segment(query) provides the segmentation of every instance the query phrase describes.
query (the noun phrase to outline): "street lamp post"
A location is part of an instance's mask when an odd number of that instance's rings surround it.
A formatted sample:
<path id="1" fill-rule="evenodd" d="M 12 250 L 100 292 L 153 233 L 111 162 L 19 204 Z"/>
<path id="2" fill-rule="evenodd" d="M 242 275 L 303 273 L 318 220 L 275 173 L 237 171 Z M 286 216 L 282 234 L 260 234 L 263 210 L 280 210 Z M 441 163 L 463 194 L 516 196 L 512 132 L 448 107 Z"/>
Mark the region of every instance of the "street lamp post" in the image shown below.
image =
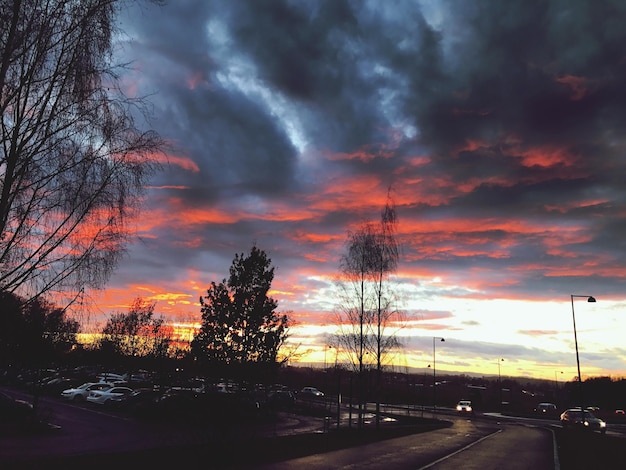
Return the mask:
<path id="1" fill-rule="evenodd" d="M 559 387 L 559 385 L 557 373 L 556 369 L 554 372 L 555 378 L 555 387 L 557 391 Z M 562 370 L 560 373 L 561 374 L 563 374 Z"/>
<path id="2" fill-rule="evenodd" d="M 499 407 L 501 413 L 502 411 L 502 395 L 501 374 L 501 364 L 504 360 L 505 359 L 501 358 L 497 361 L 498 367 L 498 376 L 499 396 L 499 401 L 500 399 Z"/>
<path id="3" fill-rule="evenodd" d="M 579 295 L 571 294 L 571 303 L 572 309 L 573 325 L 575 342 L 575 346 L 577 365 L 578 376 L 579 396 L 581 407 L 581 411 L 584 411 L 584 404 L 582 386 L 582 382 L 580 366 L 579 354 L 577 338 L 576 326 L 574 308 L 574 297 L 587 298 L 587 302 L 595 303 L 596 299 L 592 296 L 586 295 Z"/>
<path id="4" fill-rule="evenodd" d="M 442 342 L 446 342 L 444 338 L 433 337 L 433 413 L 435 412 L 436 408 L 436 343 L 436 339 L 438 339 Z"/>

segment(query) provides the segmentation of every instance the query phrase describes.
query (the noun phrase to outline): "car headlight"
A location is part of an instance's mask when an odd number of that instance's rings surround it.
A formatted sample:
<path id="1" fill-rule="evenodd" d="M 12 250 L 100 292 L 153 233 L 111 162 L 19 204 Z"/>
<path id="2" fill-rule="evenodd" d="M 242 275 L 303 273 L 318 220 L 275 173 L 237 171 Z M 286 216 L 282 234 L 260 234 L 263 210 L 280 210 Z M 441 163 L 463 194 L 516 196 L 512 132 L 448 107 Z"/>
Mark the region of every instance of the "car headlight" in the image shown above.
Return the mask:
<path id="1" fill-rule="evenodd" d="M 470 411 L 472 411 L 472 407 L 470 406 L 468 406 L 467 409 L 468 413 Z"/>
<path id="2" fill-rule="evenodd" d="M 600 423 L 600 427 L 602 427 L 602 428 L 606 427 L 606 423 L 603 421 L 601 422 Z"/>
<path id="3" fill-rule="evenodd" d="M 588 421 L 584 421 L 584 425 L 587 426 L 589 426 L 589 422 Z"/>
<path id="4" fill-rule="evenodd" d="M 462 409 L 460 405 L 457 405 L 456 409 L 458 410 L 456 411 L 461 411 L 461 409 Z"/>

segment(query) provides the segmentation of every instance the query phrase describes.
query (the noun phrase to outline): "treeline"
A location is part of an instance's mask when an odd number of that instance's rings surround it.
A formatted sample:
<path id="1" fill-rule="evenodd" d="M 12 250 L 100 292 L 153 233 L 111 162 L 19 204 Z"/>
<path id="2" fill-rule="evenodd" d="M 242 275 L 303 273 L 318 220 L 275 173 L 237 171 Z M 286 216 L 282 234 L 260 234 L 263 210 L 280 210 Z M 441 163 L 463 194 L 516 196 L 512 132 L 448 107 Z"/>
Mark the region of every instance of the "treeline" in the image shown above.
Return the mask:
<path id="1" fill-rule="evenodd" d="M 112 313 L 92 344 L 87 345 L 79 343 L 77 336 L 80 331 L 80 323 L 68 317 L 65 310 L 38 298 L 28 300 L 6 291 L 0 293 L 0 368 L 43 368 L 76 365 L 96 364 L 127 372 L 140 369 L 158 370 L 176 363 L 203 375 L 222 376 L 244 379 L 262 375 L 280 366 L 279 351 L 287 337 L 290 321 L 288 314 L 277 312 L 278 303 L 268 295 L 274 276 L 271 260 L 263 250 L 253 246 L 248 254 L 236 254 L 230 269 L 230 277 L 219 283 L 212 282 L 206 296 L 199 298 L 201 325 L 189 347 L 184 349 L 174 340 L 174 328 L 154 312 L 157 304 L 138 297 L 126 312 Z"/>
<path id="2" fill-rule="evenodd" d="M 40 298 L 28 301 L 10 292 L 0 291 L 0 359 L 5 367 L 14 364 L 30 367 L 40 366 L 44 363 L 54 363 L 60 361 L 78 346 L 77 337 L 80 327 L 78 322 L 67 317 L 66 311 Z"/>

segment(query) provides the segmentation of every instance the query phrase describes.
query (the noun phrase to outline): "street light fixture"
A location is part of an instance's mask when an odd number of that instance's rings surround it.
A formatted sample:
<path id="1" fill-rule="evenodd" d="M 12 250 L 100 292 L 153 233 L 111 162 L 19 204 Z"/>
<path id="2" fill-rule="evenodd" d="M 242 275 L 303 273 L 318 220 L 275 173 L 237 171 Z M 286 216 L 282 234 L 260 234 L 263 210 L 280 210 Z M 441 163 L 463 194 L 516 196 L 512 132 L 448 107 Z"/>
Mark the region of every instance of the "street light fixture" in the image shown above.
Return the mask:
<path id="1" fill-rule="evenodd" d="M 438 339 L 442 342 L 445 342 L 445 339 L 440 337 L 433 337 L 433 412 L 435 412 L 436 408 L 436 343 L 436 339 Z"/>
<path id="2" fill-rule="evenodd" d="M 579 354 L 577 338 L 576 326 L 574 308 L 574 298 L 587 298 L 587 302 L 594 303 L 597 301 L 593 296 L 585 295 L 579 295 L 571 294 L 571 301 L 573 321 L 574 336 L 575 340 L 575 345 L 577 365 L 578 377 L 579 391 L 579 395 L 581 406 L 581 411 L 584 411 L 584 404 L 582 388 L 582 382 L 580 366 Z"/>

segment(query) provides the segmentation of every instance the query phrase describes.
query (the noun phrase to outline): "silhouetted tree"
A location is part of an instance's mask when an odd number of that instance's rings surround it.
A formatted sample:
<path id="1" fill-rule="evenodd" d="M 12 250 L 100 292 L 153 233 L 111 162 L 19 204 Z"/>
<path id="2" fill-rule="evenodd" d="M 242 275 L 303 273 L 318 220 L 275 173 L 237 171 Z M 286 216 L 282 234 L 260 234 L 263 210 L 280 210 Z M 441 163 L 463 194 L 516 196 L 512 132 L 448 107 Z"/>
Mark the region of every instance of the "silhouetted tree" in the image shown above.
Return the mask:
<path id="1" fill-rule="evenodd" d="M 155 156 L 163 147 L 163 141 L 153 132 L 140 132 L 133 122 L 137 110 L 142 111 L 142 99 L 125 97 L 118 83 L 118 67 L 111 62 L 117 10 L 123 2 L 114 0 L 83 0 L 71 2 L 64 0 L 0 0 L 0 230 L 0 289 L 19 293 L 28 300 L 50 291 L 75 293 L 86 287 L 102 287 L 116 264 L 131 233 L 128 221 L 134 217 L 148 178 L 157 167 Z"/>
<path id="2" fill-rule="evenodd" d="M 340 309 L 338 321 L 339 332 L 336 336 L 336 341 L 355 367 L 358 373 L 358 406 L 359 410 L 358 427 L 362 426 L 364 391 L 363 375 L 364 369 L 364 356 L 369 348 L 367 343 L 372 339 L 369 329 L 375 312 L 375 297 L 371 289 L 371 282 L 375 259 L 376 234 L 373 224 L 365 223 L 355 232 L 349 233 L 346 254 L 342 257 L 340 265 L 340 280 L 338 284 L 340 295 Z"/>
<path id="3" fill-rule="evenodd" d="M 290 321 L 288 315 L 277 313 L 277 302 L 268 295 L 274 276 L 274 268 L 265 252 L 253 246 L 249 254 L 236 255 L 231 266 L 229 279 L 218 284 L 212 282 L 206 296 L 200 299 L 202 316 L 200 329 L 194 338 L 191 345 L 192 355 L 209 367 L 218 368 L 231 365 L 231 370 L 250 364 L 261 366 L 276 365 L 279 349 L 286 339 Z"/>
<path id="4" fill-rule="evenodd" d="M 392 350 L 398 348 L 399 344 L 396 336 L 385 331 L 393 316 L 398 314 L 397 310 L 393 308 L 395 298 L 392 290 L 388 288 L 388 278 L 397 268 L 399 257 L 399 253 L 395 235 L 397 220 L 395 205 L 391 199 L 389 190 L 386 204 L 381 213 L 380 225 L 376 233 L 376 242 L 374 246 L 373 261 L 374 289 L 377 303 L 374 335 L 375 341 L 375 349 L 372 353 L 376 356 L 377 372 L 376 409 L 376 427 L 380 426 L 380 394 L 383 360 L 383 356 L 387 354 Z"/>
<path id="5" fill-rule="evenodd" d="M 381 374 L 385 355 L 400 346 L 395 334 L 385 330 L 394 315 L 399 314 L 393 307 L 395 299 L 387 281 L 391 273 L 395 271 L 398 261 L 398 249 L 395 237 L 395 229 L 397 222 L 395 207 L 388 193 L 387 203 L 381 213 L 380 225 L 365 221 L 355 232 L 349 233 L 346 254 L 341 258 L 339 286 L 340 307 L 337 320 L 338 331 L 333 340 L 333 344 L 341 348 L 358 370 L 359 378 L 359 410 L 362 410 L 364 360 L 366 356 L 370 358 L 369 363 L 375 363 L 377 372 L 376 403 L 378 413 L 380 409 L 379 391 L 381 384 Z M 377 412 L 377 426 L 379 417 Z"/>
<path id="6" fill-rule="evenodd" d="M 77 345 L 76 335 L 79 330 L 79 324 L 74 320 L 67 318 L 65 311 L 40 298 L 34 299 L 28 302 L 9 292 L 4 291 L 0 293 L 0 357 L 5 364 L 22 365 L 30 367 L 39 367 L 59 361 Z"/>
<path id="7" fill-rule="evenodd" d="M 155 304 L 141 298 L 137 298 L 129 308 L 128 313 L 121 312 L 111 315 L 103 330 L 99 346 L 103 351 L 112 353 L 116 356 L 130 358 L 148 357 L 155 358 L 162 358 L 168 355 L 172 334 L 171 328 L 165 325 L 163 317 L 154 317 Z"/>

